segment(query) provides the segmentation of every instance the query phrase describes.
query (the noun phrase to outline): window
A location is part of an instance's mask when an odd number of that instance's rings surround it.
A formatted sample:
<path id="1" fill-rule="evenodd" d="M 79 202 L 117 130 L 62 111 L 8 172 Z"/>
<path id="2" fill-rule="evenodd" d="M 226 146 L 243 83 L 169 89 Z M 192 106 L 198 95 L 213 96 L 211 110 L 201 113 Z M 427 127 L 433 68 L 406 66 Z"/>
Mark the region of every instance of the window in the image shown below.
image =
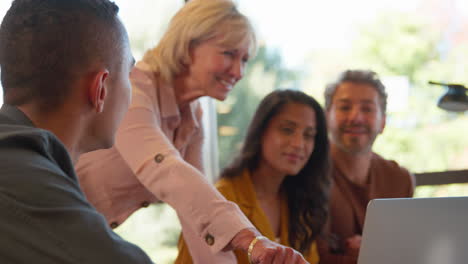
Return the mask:
<path id="1" fill-rule="evenodd" d="M 270 91 L 277 88 L 291 88 L 303 90 L 323 103 L 323 91 L 326 84 L 335 78 L 338 73 L 349 68 L 371 69 L 378 72 L 386 85 L 389 95 L 387 125 L 383 134 L 378 137 L 373 149 L 388 159 L 393 159 L 415 173 L 467 169 L 468 159 L 468 138 L 463 135 L 468 128 L 468 116 L 464 113 L 451 113 L 437 108 L 436 104 L 445 89 L 427 84 L 429 80 L 467 84 L 468 4 L 461 0 L 447 1 L 438 0 L 426 1 L 373 1 L 363 0 L 351 2 L 336 0 L 315 2 L 302 0 L 284 1 L 252 1 L 242 0 L 238 3 L 254 22 L 258 30 L 262 45 L 258 56 L 250 64 L 246 76 L 226 101 L 217 104 L 219 132 L 220 168 L 225 166 L 241 146 L 247 124 L 259 100 Z M 449 186 L 419 186 L 415 196 L 468 195 L 468 185 Z M 243 103 L 241 107 L 237 102 L 251 102 L 254 106 Z"/>

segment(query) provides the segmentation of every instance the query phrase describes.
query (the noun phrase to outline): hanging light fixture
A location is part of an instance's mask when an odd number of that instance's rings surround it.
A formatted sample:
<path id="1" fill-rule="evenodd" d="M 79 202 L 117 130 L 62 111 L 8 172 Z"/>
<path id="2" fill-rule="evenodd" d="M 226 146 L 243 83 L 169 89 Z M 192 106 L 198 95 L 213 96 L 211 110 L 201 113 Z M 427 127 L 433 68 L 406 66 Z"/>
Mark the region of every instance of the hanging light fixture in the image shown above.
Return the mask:
<path id="1" fill-rule="evenodd" d="M 429 84 L 443 86 L 447 88 L 447 92 L 440 97 L 437 104 L 439 108 L 449 111 L 458 112 L 462 112 L 468 110 L 468 98 L 466 94 L 467 89 L 464 85 L 458 84 L 451 84 L 429 81 Z"/>

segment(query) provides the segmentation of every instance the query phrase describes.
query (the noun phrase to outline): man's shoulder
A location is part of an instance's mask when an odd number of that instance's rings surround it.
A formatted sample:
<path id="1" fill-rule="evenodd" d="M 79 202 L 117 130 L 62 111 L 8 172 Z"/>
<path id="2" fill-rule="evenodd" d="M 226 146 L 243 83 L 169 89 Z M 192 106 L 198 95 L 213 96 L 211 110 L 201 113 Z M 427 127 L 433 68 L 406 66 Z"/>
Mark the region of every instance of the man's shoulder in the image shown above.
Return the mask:
<path id="1" fill-rule="evenodd" d="M 6 124 L 0 122 L 0 163 L 7 163 L 12 165 L 19 162 L 25 165 L 29 165 L 26 161 L 37 159 L 40 160 L 45 159 L 49 160 L 53 163 L 60 163 L 60 161 L 71 162 L 66 149 L 60 141 L 49 131 L 37 128 L 19 124 Z"/>
<path id="2" fill-rule="evenodd" d="M 376 153 L 373 153 L 371 162 L 371 166 L 372 168 L 380 173 L 392 175 L 393 180 L 397 177 L 405 178 L 405 179 L 414 177 L 411 174 L 408 169 L 402 166 L 394 160 L 388 159 L 386 159 L 380 155 Z"/>
<path id="3" fill-rule="evenodd" d="M 47 131 L 33 127 L 12 122 L 0 122 L 0 154 L 2 158 L 0 162 L 4 161 L 4 158 L 8 158 L 8 153 L 15 152 L 23 152 L 25 156 L 34 156 L 38 153 L 43 152 L 46 148 L 50 139 Z"/>
<path id="4" fill-rule="evenodd" d="M 387 169 L 393 169 L 397 170 L 408 171 L 405 167 L 401 166 L 397 161 L 391 159 L 387 159 L 378 154 L 374 152 L 372 154 L 371 162 L 373 166 L 375 165 L 377 166 L 384 167 Z"/>
<path id="5" fill-rule="evenodd" d="M 66 150 L 63 146 L 53 134 L 45 130 L 17 124 L 8 124 L 0 123 L 0 166 L 2 169 L 2 177 L 0 177 L 0 189 L 4 192 L 20 194 L 22 191 L 35 193 L 38 189 L 34 187 L 42 185 L 56 184 L 63 181 L 67 185 L 79 186 L 73 171 L 73 166 Z"/>
<path id="6" fill-rule="evenodd" d="M 379 155 L 375 153 L 373 153 L 371 168 L 371 176 L 374 180 L 375 185 L 380 186 L 379 188 L 375 187 L 380 191 L 377 192 L 379 196 L 375 198 L 387 198 L 406 197 L 410 197 L 413 195 L 415 184 L 415 179 L 413 174 L 409 172 L 409 170 L 404 167 L 400 165 L 395 161 L 386 159 Z"/>
<path id="7" fill-rule="evenodd" d="M 49 141 L 51 137 L 51 133 L 45 130 L 18 123 L 12 122 L 5 120 L 0 120 L 0 143 L 4 143 L 12 141 L 16 141 L 17 148 L 22 146 L 22 141 L 18 141 L 19 139 L 28 140 L 34 140 L 38 142 L 45 142 Z"/>

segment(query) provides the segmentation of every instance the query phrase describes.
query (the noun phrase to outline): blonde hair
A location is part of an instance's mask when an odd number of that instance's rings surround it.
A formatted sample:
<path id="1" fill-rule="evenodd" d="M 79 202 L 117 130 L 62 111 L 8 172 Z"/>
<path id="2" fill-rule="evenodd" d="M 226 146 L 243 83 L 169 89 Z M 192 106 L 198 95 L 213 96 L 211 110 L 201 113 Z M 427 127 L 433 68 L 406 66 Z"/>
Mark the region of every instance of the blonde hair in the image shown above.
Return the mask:
<path id="1" fill-rule="evenodd" d="M 176 14 L 172 19 L 167 30 L 156 47 L 147 51 L 143 59 L 146 62 L 157 72 L 164 81 L 171 82 L 174 77 L 182 73 L 191 62 L 190 52 L 190 48 L 205 41 L 215 37 L 222 36 L 220 44 L 234 47 L 247 41 L 249 42 L 249 55 L 253 57 L 256 52 L 257 46 L 255 34 L 252 26 L 248 18 L 239 12 L 235 4 L 232 0 L 190 0 Z"/>

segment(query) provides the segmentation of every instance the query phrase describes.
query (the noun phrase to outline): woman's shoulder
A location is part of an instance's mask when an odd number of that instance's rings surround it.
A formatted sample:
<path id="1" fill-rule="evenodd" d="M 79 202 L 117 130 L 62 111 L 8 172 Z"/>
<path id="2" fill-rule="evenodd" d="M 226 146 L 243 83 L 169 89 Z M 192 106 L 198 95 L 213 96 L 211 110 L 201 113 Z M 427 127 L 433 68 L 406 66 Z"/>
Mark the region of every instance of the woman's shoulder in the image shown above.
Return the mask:
<path id="1" fill-rule="evenodd" d="M 222 194 L 229 200 L 235 202 L 239 204 L 250 204 L 254 203 L 255 199 L 255 192 L 252 185 L 248 172 L 244 170 L 243 172 L 237 175 L 233 175 L 232 177 L 222 177 L 215 185 L 221 194 Z"/>
<path id="2" fill-rule="evenodd" d="M 137 102 L 143 100 L 146 105 L 151 105 L 158 104 L 160 100 L 158 98 L 165 95 L 168 92 L 160 91 L 165 89 L 165 88 L 160 78 L 158 73 L 154 71 L 150 65 L 144 61 L 139 61 L 132 70 L 130 74 L 130 79 L 132 86 L 132 92 L 134 99 L 138 98 Z"/>
<path id="3" fill-rule="evenodd" d="M 235 178 L 231 178 L 221 177 L 215 184 L 216 187 L 221 194 L 227 199 L 231 201 L 237 200 L 236 199 L 236 197 Z"/>
<path id="4" fill-rule="evenodd" d="M 153 87 L 159 83 L 160 81 L 160 75 L 158 72 L 154 71 L 152 67 L 147 62 L 143 61 L 138 61 L 132 70 L 130 74 L 130 79 L 133 85 L 145 86 L 149 85 L 149 86 Z"/>

